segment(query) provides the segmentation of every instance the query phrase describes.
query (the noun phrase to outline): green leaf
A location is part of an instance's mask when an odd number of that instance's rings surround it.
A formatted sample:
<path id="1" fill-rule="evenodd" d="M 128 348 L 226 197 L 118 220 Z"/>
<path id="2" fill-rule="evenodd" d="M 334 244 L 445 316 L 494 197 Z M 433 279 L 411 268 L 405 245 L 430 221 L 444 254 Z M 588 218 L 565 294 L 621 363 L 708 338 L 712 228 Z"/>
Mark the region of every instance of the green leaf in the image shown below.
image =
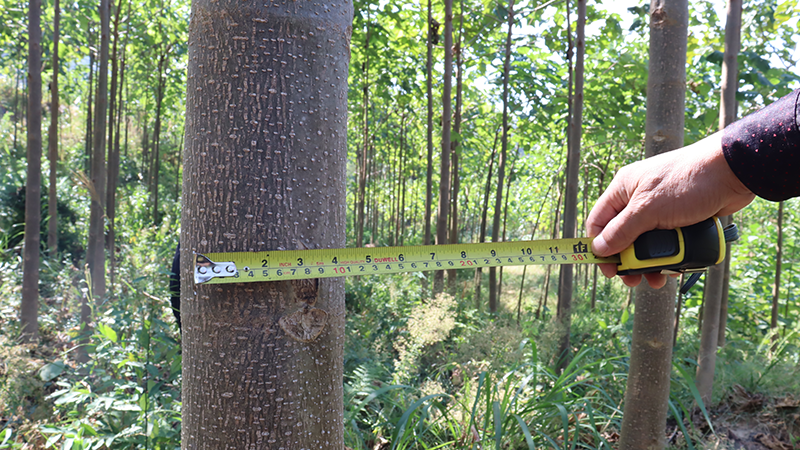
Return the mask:
<path id="1" fill-rule="evenodd" d="M 65 368 L 65 364 L 61 361 L 55 361 L 57 362 L 50 363 L 41 368 L 39 372 L 39 376 L 42 381 L 46 382 L 50 381 L 59 376 L 63 372 Z"/>
<path id="2" fill-rule="evenodd" d="M 103 337 L 107 339 L 112 342 L 117 342 L 117 333 L 110 327 L 102 323 L 97 325 L 97 329 Z"/>
<path id="3" fill-rule="evenodd" d="M 621 324 L 626 324 L 629 318 L 629 312 L 628 308 L 625 308 L 622 314 L 620 321 Z"/>

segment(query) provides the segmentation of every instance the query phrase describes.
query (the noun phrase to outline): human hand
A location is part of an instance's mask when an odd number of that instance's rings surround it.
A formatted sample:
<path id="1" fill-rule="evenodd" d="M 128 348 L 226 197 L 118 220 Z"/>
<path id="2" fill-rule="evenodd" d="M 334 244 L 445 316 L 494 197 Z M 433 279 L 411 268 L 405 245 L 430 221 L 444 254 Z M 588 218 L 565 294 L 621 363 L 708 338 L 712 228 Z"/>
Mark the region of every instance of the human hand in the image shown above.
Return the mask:
<path id="1" fill-rule="evenodd" d="M 587 231 L 589 236 L 595 238 L 592 244 L 592 252 L 599 256 L 609 256 L 620 252 L 632 244 L 639 235 L 653 229 L 670 229 L 694 224 L 715 215 L 722 216 L 731 214 L 741 209 L 753 200 L 754 195 L 733 173 L 723 155 L 721 144 L 721 133 L 716 133 L 694 144 L 631 164 L 620 169 L 608 187 L 598 200 L 587 219 Z M 664 287 L 666 276 L 656 273 L 644 275 L 652 288 Z M 616 264 L 599 264 L 604 276 L 611 278 L 616 274 Z M 641 275 L 621 277 L 627 286 L 637 286 L 641 280 Z"/>

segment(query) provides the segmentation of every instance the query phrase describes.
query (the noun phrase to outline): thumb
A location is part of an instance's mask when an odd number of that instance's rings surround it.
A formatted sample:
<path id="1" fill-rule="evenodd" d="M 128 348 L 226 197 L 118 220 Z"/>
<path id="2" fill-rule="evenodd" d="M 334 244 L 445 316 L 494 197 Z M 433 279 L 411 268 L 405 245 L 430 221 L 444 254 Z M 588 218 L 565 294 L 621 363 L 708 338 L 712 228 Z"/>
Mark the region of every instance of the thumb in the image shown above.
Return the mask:
<path id="1" fill-rule="evenodd" d="M 600 234 L 596 237 L 592 243 L 592 252 L 599 256 L 608 256 L 619 253 L 631 245 L 642 234 L 655 228 L 657 224 L 653 219 L 647 219 L 648 214 L 643 214 L 633 210 L 628 204 L 619 214 L 609 221 Z"/>

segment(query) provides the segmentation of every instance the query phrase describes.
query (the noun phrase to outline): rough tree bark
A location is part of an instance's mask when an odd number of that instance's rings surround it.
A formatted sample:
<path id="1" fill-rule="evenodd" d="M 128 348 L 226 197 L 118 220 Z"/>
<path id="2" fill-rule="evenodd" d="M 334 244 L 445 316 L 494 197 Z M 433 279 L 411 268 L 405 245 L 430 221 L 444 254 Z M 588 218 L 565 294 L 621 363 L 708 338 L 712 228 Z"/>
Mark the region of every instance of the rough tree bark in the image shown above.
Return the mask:
<path id="1" fill-rule="evenodd" d="M 57 191 L 56 187 L 58 159 L 59 119 L 59 96 L 58 81 L 59 63 L 58 56 L 60 17 L 60 5 L 59 0 L 55 0 L 54 7 L 52 64 L 53 76 L 51 84 L 50 126 L 48 136 L 49 183 L 48 200 L 48 235 L 47 246 L 51 257 L 55 257 L 58 250 L 58 233 Z"/>
<path id="2" fill-rule="evenodd" d="M 575 76 L 575 91 L 572 97 L 572 111 L 568 133 L 570 134 L 567 161 L 563 232 L 563 239 L 574 238 L 576 234 L 577 222 L 577 202 L 580 160 L 580 150 L 582 129 L 583 85 L 585 42 L 586 0 L 577 0 L 578 18 L 576 22 L 576 32 L 575 47 L 576 53 Z M 559 342 L 557 365 L 559 370 L 565 368 L 569 360 L 571 317 L 571 307 L 573 291 L 574 273 L 574 265 L 567 264 L 560 266 L 561 273 L 559 286 L 557 312 L 557 317 L 560 327 L 561 336 Z"/>
<path id="3" fill-rule="evenodd" d="M 192 286 L 193 253 L 345 247 L 345 213 L 347 81 L 353 3 L 316 3 L 305 0 L 244 3 L 233 0 L 195 0 L 191 7 L 181 243 L 181 274 L 186 286 Z M 343 403 L 344 283 L 341 278 L 310 281 L 196 286 L 183 290 L 183 403 L 182 444 L 185 449 L 253 448 L 343 449 Z"/>
<path id="4" fill-rule="evenodd" d="M 495 202 L 492 233 L 492 242 L 498 242 L 499 237 L 502 208 L 503 189 L 508 142 L 508 106 L 511 48 L 512 36 L 512 31 L 514 20 L 514 0 L 510 0 L 508 10 L 508 25 L 505 46 L 505 53 L 503 75 L 503 103 L 501 149 L 498 165 L 498 177 Z M 499 294 L 497 291 L 497 272 L 496 267 L 490 267 L 489 272 L 489 310 L 492 314 L 497 312 L 499 300 Z"/>
<path id="5" fill-rule="evenodd" d="M 41 60 L 41 0 L 30 0 L 28 16 L 28 101 L 26 118 L 27 122 L 27 172 L 25 206 L 25 237 L 24 241 L 22 298 L 20 311 L 21 335 L 23 342 L 38 342 L 38 307 L 39 299 L 38 288 L 39 276 L 41 200 L 41 168 L 42 146 L 41 125 L 42 121 Z"/>
<path id="6" fill-rule="evenodd" d="M 450 206 L 450 169 L 452 107 L 453 26 L 452 0 L 445 0 L 444 59 L 444 66 L 442 104 L 442 123 L 439 190 L 439 201 L 437 214 L 436 243 L 442 245 L 448 243 L 448 221 Z M 444 291 L 444 270 L 434 271 L 434 285 L 433 290 L 435 296 Z"/>
<path id="7" fill-rule="evenodd" d="M 675 279 L 670 278 L 666 286 L 658 290 L 651 289 L 645 282 L 636 287 L 635 308 L 629 376 L 627 383 L 620 446 L 621 450 L 663 449 L 665 445 L 665 430 L 669 396 L 672 349 L 672 333 L 676 287 Z M 650 3 L 649 76 L 648 80 L 645 146 L 645 155 L 649 157 L 683 146 L 688 18 L 688 0 L 657 0 Z"/>

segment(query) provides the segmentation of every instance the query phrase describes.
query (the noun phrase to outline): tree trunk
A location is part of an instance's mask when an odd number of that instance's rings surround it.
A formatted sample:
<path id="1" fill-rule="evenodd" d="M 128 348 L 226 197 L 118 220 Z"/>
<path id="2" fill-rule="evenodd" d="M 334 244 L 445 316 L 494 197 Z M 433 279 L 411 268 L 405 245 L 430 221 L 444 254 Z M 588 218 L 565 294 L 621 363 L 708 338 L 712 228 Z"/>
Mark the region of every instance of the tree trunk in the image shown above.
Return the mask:
<path id="1" fill-rule="evenodd" d="M 452 90 L 453 42 L 453 19 L 452 6 L 453 0 L 445 0 L 444 59 L 444 72 L 442 102 L 442 126 L 440 168 L 439 201 L 437 216 L 436 245 L 445 245 L 448 241 L 448 221 L 450 206 L 450 169 L 452 106 Z M 434 296 L 444 291 L 444 271 L 434 271 Z"/>
<path id="2" fill-rule="evenodd" d="M 528 265 L 523 265 L 523 273 L 521 278 L 520 287 L 517 305 L 517 323 L 519 326 L 521 315 L 521 306 L 524 288 L 526 273 Z M 536 217 L 533 227 L 532 227 L 530 239 L 534 241 L 539 225 L 541 216 L 544 206 L 544 202 L 542 202 L 538 211 Z M 547 198 L 552 187 L 555 182 L 555 177 L 552 184 L 551 183 L 543 198 Z"/>
<path id="3" fill-rule="evenodd" d="M 506 181 L 505 198 L 503 210 L 502 237 L 502 241 L 505 242 L 507 234 L 507 225 L 508 205 L 510 194 L 510 185 L 513 178 L 514 172 L 514 166 L 516 159 L 512 163 L 509 171 L 509 175 Z M 499 269 L 498 284 L 498 293 L 502 294 L 503 278 L 503 272 L 504 267 L 500 265 Z"/>
<path id="4" fill-rule="evenodd" d="M 706 276 L 703 304 L 703 317 L 701 329 L 701 337 L 699 354 L 697 359 L 698 365 L 696 371 L 696 387 L 704 404 L 709 405 L 712 397 L 716 355 L 719 332 L 723 282 L 724 278 L 724 262 L 709 267 Z M 727 225 L 727 218 L 723 218 L 723 226 Z"/>
<path id="5" fill-rule="evenodd" d="M 431 222 L 432 209 L 433 171 L 433 111 L 432 78 L 433 44 L 434 36 L 432 10 L 431 0 L 427 1 L 427 24 L 428 32 L 427 36 L 426 77 L 427 119 L 426 128 L 427 150 L 426 187 L 425 208 L 424 245 L 431 245 L 432 241 Z"/>
<path id="6" fill-rule="evenodd" d="M 780 289 L 781 279 L 783 248 L 783 225 L 784 203 L 782 200 L 778 207 L 777 230 L 776 255 L 775 266 L 775 273 L 772 298 L 771 313 L 770 327 L 774 332 L 778 325 Z M 777 338 L 777 332 L 773 337 L 773 339 Z"/>
<path id="7" fill-rule="evenodd" d="M 577 0 L 578 10 L 578 18 L 576 24 L 576 36 L 575 93 L 573 99 L 572 112 L 568 129 L 569 134 L 566 179 L 563 234 L 563 239 L 575 238 L 577 225 L 577 200 L 579 175 L 581 135 L 582 131 L 583 85 L 585 42 L 584 33 L 586 17 L 586 0 Z M 557 369 L 563 370 L 569 361 L 571 317 L 571 307 L 573 291 L 573 274 L 574 266 L 570 264 L 560 265 L 561 272 L 558 297 L 557 317 L 560 327 L 561 336 L 559 342 Z"/>
<path id="8" fill-rule="evenodd" d="M 92 144 L 93 128 L 92 130 L 93 120 L 92 113 L 94 102 L 94 66 L 95 62 L 94 60 L 95 52 L 90 49 L 88 82 L 87 105 L 87 117 L 86 122 L 85 145 L 84 172 L 91 175 L 92 161 Z"/>
<path id="9" fill-rule="evenodd" d="M 107 247 L 110 253 L 110 282 L 113 287 L 115 283 L 116 263 L 116 230 L 115 225 L 116 193 L 117 183 L 119 176 L 120 154 L 120 130 L 123 113 L 123 89 L 120 88 L 118 93 L 116 119 L 116 130 L 113 141 L 113 151 L 110 151 L 108 164 L 109 168 L 107 188 L 107 208 L 108 224 Z M 119 87 L 124 86 L 125 80 L 124 44 L 123 47 L 123 58 L 120 68 L 120 78 Z"/>
<path id="10" fill-rule="evenodd" d="M 370 140 L 369 135 L 369 54 L 370 32 L 369 14 L 367 14 L 364 50 L 364 60 L 362 64 L 363 79 L 362 86 L 362 97 L 363 101 L 362 108 L 362 127 L 363 137 L 358 186 L 356 220 L 356 247 L 363 247 L 365 223 L 366 180 L 367 182 L 369 159 L 369 144 Z"/>
<path id="11" fill-rule="evenodd" d="M 696 375 L 696 385 L 703 402 L 708 405 L 712 398 L 716 356 L 720 336 L 724 336 L 727 319 L 722 317 L 722 309 L 727 314 L 726 265 L 729 272 L 731 243 L 727 243 L 725 261 L 709 268 L 706 277 L 703 307 L 704 315 L 702 323 L 700 350 Z M 735 120 L 736 108 L 736 95 L 738 76 L 738 65 L 736 61 L 739 49 L 741 14 L 741 0 L 729 0 L 728 5 L 725 44 L 725 53 L 723 59 L 719 130 L 723 129 Z M 723 225 L 730 223 L 731 217 L 722 218 Z"/>
<path id="12" fill-rule="evenodd" d="M 560 213 L 560 208 L 564 192 L 561 188 L 560 181 L 557 181 L 557 187 L 559 194 L 556 200 L 551 239 L 556 239 L 559 233 Z M 535 316 L 537 320 L 539 320 L 542 310 L 547 307 L 547 303 L 549 291 L 550 279 L 552 265 L 547 265 L 544 286 L 544 291 L 536 311 Z"/>
<path id="13" fill-rule="evenodd" d="M 505 53 L 503 75 L 503 102 L 502 125 L 501 151 L 498 166 L 498 176 L 492 234 L 492 242 L 497 242 L 499 237 L 501 213 L 502 209 L 503 188 L 505 173 L 505 166 L 507 154 L 508 138 L 508 105 L 512 30 L 514 22 L 514 0 L 510 0 L 508 10 L 508 26 L 505 47 Z M 489 309 L 491 313 L 496 313 L 498 308 L 499 298 L 499 294 L 497 291 L 497 274 L 496 267 L 490 267 L 489 274 Z"/>
<path id="14" fill-rule="evenodd" d="M 156 225 L 160 222 L 158 211 L 159 207 L 159 184 L 160 162 L 160 144 L 162 120 L 163 99 L 166 86 L 166 71 L 169 64 L 168 58 L 170 51 L 168 46 L 160 56 L 158 64 L 158 81 L 156 103 L 156 114 L 153 141 L 153 168 L 152 172 L 153 176 L 152 194 L 153 204 L 152 216 L 153 224 Z"/>
<path id="15" fill-rule="evenodd" d="M 451 175 L 452 183 L 451 208 L 449 244 L 457 244 L 459 241 L 459 226 L 458 201 L 460 186 L 459 159 L 461 151 L 460 146 L 462 140 L 460 136 L 461 130 L 463 94 L 463 65 L 462 46 L 464 30 L 463 23 L 464 10 L 463 5 L 463 0 L 460 3 L 459 28 L 458 41 L 455 48 L 457 73 L 456 76 L 456 104 L 453 127 L 456 138 L 451 142 L 452 156 L 452 168 Z M 448 283 L 448 289 L 451 293 L 455 294 L 457 274 L 457 270 L 449 270 L 447 275 Z"/>
<path id="16" fill-rule="evenodd" d="M 54 1 L 54 18 L 52 60 L 53 79 L 50 87 L 51 91 L 50 122 L 48 149 L 49 169 L 48 217 L 48 238 L 47 245 L 51 259 L 57 255 L 58 247 L 58 233 L 57 191 L 56 187 L 58 159 L 59 121 L 59 88 L 58 84 L 59 62 L 58 56 L 60 17 L 60 5 L 59 0 Z"/>
<path id="17" fill-rule="evenodd" d="M 101 0 L 100 7 L 101 30 L 100 43 L 100 53 L 98 71 L 98 87 L 94 114 L 92 171 L 91 178 L 92 182 L 90 222 L 87 260 L 92 280 L 92 291 L 96 304 L 100 305 L 105 295 L 106 286 L 105 279 L 104 228 L 106 177 L 105 145 L 106 139 L 105 133 L 108 95 L 108 68 L 110 23 L 109 0 Z"/>
<path id="18" fill-rule="evenodd" d="M 263 251 L 310 248 L 344 248 L 345 242 L 346 121 L 349 50 L 353 3 L 287 5 L 199 0 L 193 2 L 190 29 L 181 244 L 182 279 L 189 284 L 193 274 L 193 252 Z M 187 449 L 268 448 L 343 450 L 343 407 L 344 279 L 331 279 L 209 286 L 199 285 L 182 291 L 183 349 L 183 399 L 182 446 Z"/>
<path id="19" fill-rule="evenodd" d="M 15 75 L 15 85 L 13 121 L 14 125 L 13 128 L 13 132 L 12 149 L 16 150 L 18 142 L 18 131 L 20 119 L 19 106 L 21 102 L 19 97 L 20 97 L 19 91 L 20 91 L 21 72 L 15 65 L 14 69 Z M 17 56 L 21 59 L 21 50 L 18 50 Z"/>
<path id="20" fill-rule="evenodd" d="M 23 262 L 23 275 L 22 296 L 20 313 L 21 335 L 23 342 L 38 342 L 38 313 L 39 295 L 38 291 L 40 254 L 41 188 L 41 170 L 42 142 L 41 127 L 42 123 L 41 58 L 41 0 L 29 0 L 28 25 L 28 102 L 26 118 L 27 122 L 27 171 L 25 205 L 25 232 Z"/>
<path id="21" fill-rule="evenodd" d="M 491 183 L 493 170 L 493 166 L 496 153 L 499 130 L 496 130 L 492 148 L 485 186 L 481 220 L 480 227 L 479 242 L 481 243 L 485 242 L 487 223 L 489 197 L 491 189 Z M 482 268 L 476 268 L 474 284 L 475 286 L 475 304 L 476 310 L 480 310 L 481 306 L 481 288 Z"/>
<path id="22" fill-rule="evenodd" d="M 117 122 L 117 95 L 119 70 L 118 57 L 119 25 L 121 9 L 121 0 L 116 6 L 113 36 L 113 49 L 111 55 L 111 79 L 109 91 L 109 107 L 107 148 L 107 160 L 108 164 L 106 184 L 106 210 L 108 227 L 105 242 L 108 251 L 109 265 L 109 285 L 112 292 L 114 287 L 116 266 L 115 261 L 113 221 L 115 217 L 115 201 L 114 197 L 116 186 L 114 145 L 115 139 L 115 126 Z"/>
<path id="23" fill-rule="evenodd" d="M 635 308 L 629 376 L 627 384 L 620 445 L 621 450 L 663 449 L 665 445 L 665 431 L 670 383 L 672 344 L 672 333 L 676 284 L 674 279 L 669 279 L 665 287 L 655 291 L 642 282 L 636 289 Z M 651 1 L 650 17 L 649 74 L 647 92 L 648 103 L 645 135 L 646 156 L 650 157 L 683 146 L 688 16 L 688 0 Z"/>
<path id="24" fill-rule="evenodd" d="M 721 130 L 731 123 L 736 120 L 737 110 L 736 92 L 738 91 L 738 56 L 740 49 L 741 22 L 742 8 L 742 0 L 728 0 L 725 42 L 725 49 L 722 66 L 720 117 L 719 129 Z M 728 297 L 730 274 L 731 243 L 727 243 L 722 282 L 722 296 L 720 310 L 717 345 L 724 346 L 727 323 Z M 728 216 L 728 223 L 732 223 L 732 216 Z"/>

